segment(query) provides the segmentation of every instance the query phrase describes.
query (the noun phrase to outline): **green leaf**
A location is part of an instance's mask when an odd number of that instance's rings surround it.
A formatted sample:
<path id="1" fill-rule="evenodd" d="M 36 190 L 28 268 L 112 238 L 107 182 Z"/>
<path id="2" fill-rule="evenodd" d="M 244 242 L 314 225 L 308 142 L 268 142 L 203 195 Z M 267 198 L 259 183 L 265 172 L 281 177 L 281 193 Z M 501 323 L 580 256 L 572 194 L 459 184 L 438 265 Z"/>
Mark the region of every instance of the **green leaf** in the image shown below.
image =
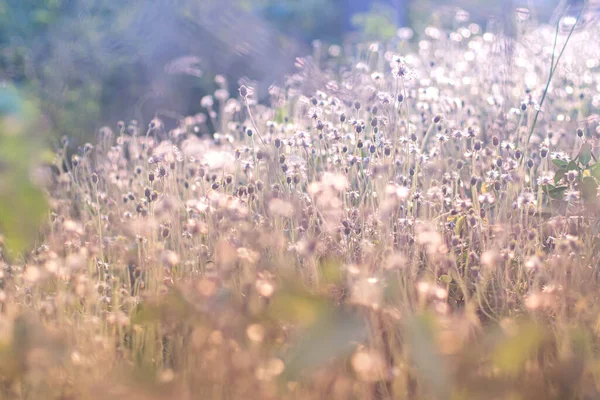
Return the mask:
<path id="1" fill-rule="evenodd" d="M 596 163 L 591 166 L 590 167 L 590 172 L 593 177 L 600 181 L 600 162 L 598 163 Z"/>
<path id="2" fill-rule="evenodd" d="M 342 266 L 337 262 L 330 260 L 323 260 L 319 267 L 320 273 L 323 283 L 330 284 L 337 284 L 341 282 L 342 276 Z"/>
<path id="3" fill-rule="evenodd" d="M 557 183 L 564 177 L 567 171 L 566 169 L 562 168 L 555 173 L 554 180 L 554 182 Z"/>
<path id="4" fill-rule="evenodd" d="M 597 199 L 597 192 L 598 184 L 593 177 L 584 177 L 581 184 L 581 188 L 580 188 L 583 199 L 587 201 Z"/>
<path id="5" fill-rule="evenodd" d="M 570 161 L 567 165 L 566 167 L 567 171 L 575 170 L 579 170 L 579 168 L 575 162 L 576 161 Z"/>
<path id="6" fill-rule="evenodd" d="M 323 315 L 331 312 L 332 305 L 326 298 L 309 293 L 306 289 L 290 281 L 286 283 L 282 283 L 279 292 L 274 296 L 273 301 L 269 309 L 270 316 L 275 319 L 288 321 L 305 327 L 313 324 Z"/>
<path id="7" fill-rule="evenodd" d="M 323 315 L 309 327 L 300 340 L 290 351 L 287 355 L 285 363 L 286 367 L 282 380 L 297 380 L 304 371 L 310 372 L 326 363 L 332 359 L 350 354 L 355 349 L 356 344 L 367 338 L 367 330 L 364 321 L 356 315 L 340 311 L 334 311 Z"/>
<path id="8" fill-rule="evenodd" d="M 548 195 L 551 193 L 549 192 L 555 189 L 555 188 L 556 187 L 550 184 L 547 184 L 542 187 L 544 193 Z"/>
<path id="9" fill-rule="evenodd" d="M 562 199 L 564 193 L 568 188 L 568 186 L 559 186 L 549 190 L 549 196 L 554 199 Z"/>
<path id="10" fill-rule="evenodd" d="M 562 160 L 558 159 L 552 159 L 552 163 L 556 166 L 560 168 L 562 168 L 566 167 L 568 163 Z"/>
<path id="11" fill-rule="evenodd" d="M 449 284 L 452 282 L 452 277 L 451 277 L 448 275 L 441 275 L 439 278 L 439 279 L 442 283 Z"/>
<path id="12" fill-rule="evenodd" d="M 464 227 L 466 223 L 466 217 L 463 215 L 462 215 L 457 218 L 455 228 L 454 227 L 455 234 L 460 236 Z"/>
<path id="13" fill-rule="evenodd" d="M 494 364 L 500 371 L 511 375 L 519 373 L 525 366 L 526 361 L 532 356 L 535 351 L 540 345 L 544 336 L 542 331 L 534 325 L 530 324 L 525 326 L 520 327 L 518 333 L 514 335 L 506 337 L 495 349 L 493 356 Z"/>
<path id="14" fill-rule="evenodd" d="M 582 146 L 577 157 L 577 158 L 581 164 L 585 166 L 586 165 L 590 162 L 592 153 L 592 145 L 586 142 Z"/>
<path id="15" fill-rule="evenodd" d="M 435 339 L 435 320 L 428 315 L 411 318 L 407 323 L 406 328 L 411 351 L 411 357 L 418 370 L 421 377 L 430 384 L 430 389 L 436 397 L 433 398 L 448 399 L 450 392 L 450 379 L 442 357 L 437 347 Z"/>

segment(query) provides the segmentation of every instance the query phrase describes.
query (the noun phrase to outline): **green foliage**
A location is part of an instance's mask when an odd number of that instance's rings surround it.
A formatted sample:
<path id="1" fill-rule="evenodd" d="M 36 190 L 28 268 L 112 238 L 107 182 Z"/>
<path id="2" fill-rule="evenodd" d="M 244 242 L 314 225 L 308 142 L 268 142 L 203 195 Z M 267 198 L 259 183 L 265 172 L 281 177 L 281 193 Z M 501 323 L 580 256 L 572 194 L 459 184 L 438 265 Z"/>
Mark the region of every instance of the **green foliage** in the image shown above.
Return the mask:
<path id="1" fill-rule="evenodd" d="M 367 326 L 358 316 L 344 311 L 337 310 L 322 315 L 304 332 L 301 338 L 288 353 L 286 359 L 286 369 L 282 379 L 287 380 L 297 380 L 302 374 L 316 369 L 324 365 L 330 360 L 351 354 L 355 347 L 355 343 L 362 341 L 366 338 Z"/>
<path id="2" fill-rule="evenodd" d="M 0 77 L 27 86 L 40 101 L 40 109 L 52 123 L 57 135 L 67 134 L 74 139 L 89 141 L 89 135 L 105 123 L 113 125 L 120 119 L 147 117 L 161 108 L 151 102 L 173 105 L 175 98 L 180 104 L 172 110 L 179 114 L 192 114 L 199 111 L 198 99 L 213 89 L 210 75 L 226 71 L 211 71 L 211 60 L 204 67 L 208 81 L 178 79 L 164 73 L 165 65 L 177 57 L 190 55 L 210 59 L 218 46 L 219 36 L 231 35 L 223 24 L 217 26 L 221 31 L 207 32 L 197 20 L 203 9 L 212 7 L 218 2 L 209 0 L 199 3 L 194 0 L 156 0 L 151 3 L 137 1 L 117 2 L 110 0 L 0 0 Z M 308 2 L 247 2 L 236 0 L 229 2 L 233 10 L 239 4 L 240 21 L 244 19 L 243 12 L 254 12 L 265 18 L 281 33 L 308 41 L 318 37 L 327 39 L 337 17 L 335 5 L 323 0 L 315 0 Z M 252 73 L 241 64 L 231 82 L 244 75 Z M 231 65 L 239 63 L 231 56 L 223 57 Z M 313 16 L 317 13 L 321 16 L 318 24 Z M 141 109 L 148 104 L 149 110 Z"/>
<path id="3" fill-rule="evenodd" d="M 591 144 L 586 142 L 582 146 L 577 157 L 578 161 L 584 166 L 587 166 L 591 160 L 592 147 Z"/>
<path id="4" fill-rule="evenodd" d="M 352 20 L 353 24 L 362 31 L 366 39 L 371 40 L 390 40 L 395 36 L 397 29 L 396 23 L 397 19 L 397 13 L 394 8 L 380 4 L 375 3 L 371 8 L 369 12 L 356 14 Z"/>
<path id="5" fill-rule="evenodd" d="M 543 333 L 536 325 L 531 324 L 520 327 L 517 335 L 504 337 L 497 345 L 493 354 L 494 365 L 506 374 L 515 375 L 521 372 L 527 361 L 533 355 L 540 345 L 543 338 Z"/>
<path id="6" fill-rule="evenodd" d="M 339 42 L 341 38 L 342 33 L 339 28 L 341 12 L 339 2 L 326 0 L 305 0 L 301 1 L 287 0 L 254 0 L 252 1 L 240 0 L 241 6 L 249 10 L 253 10 L 265 18 L 282 33 L 294 37 L 300 38 L 307 42 L 317 39 L 321 40 Z"/>
<path id="7" fill-rule="evenodd" d="M 432 315 L 426 314 L 414 317 L 407 323 L 406 328 L 412 351 L 412 360 L 419 371 L 420 375 L 429 385 L 430 390 L 436 395 L 436 398 L 448 398 L 451 388 L 447 369 L 441 356 L 441 354 L 435 343 L 436 321 Z"/>
<path id="8" fill-rule="evenodd" d="M 46 214 L 47 206 L 46 200 L 42 191 L 34 185 L 30 178 L 32 163 L 39 161 L 41 154 L 40 138 L 32 137 L 32 132 L 40 132 L 36 106 L 24 100 L 15 89 L 10 87 L 0 90 L 0 233 L 4 234 L 8 248 L 17 254 L 21 252 L 32 243 Z"/>
<path id="9" fill-rule="evenodd" d="M 598 200 L 598 196 L 597 189 L 600 183 L 600 162 L 590 163 L 592 159 L 596 160 L 593 154 L 593 150 L 592 145 L 588 142 L 582 143 L 582 145 L 575 159 L 569 162 L 556 158 L 551 159 L 552 164 L 558 168 L 555 173 L 554 178 L 554 185 L 548 184 L 543 186 L 543 190 L 551 199 L 558 200 L 562 199 L 571 184 L 574 189 L 579 190 L 582 198 L 588 203 L 593 202 Z M 568 172 L 573 170 L 576 174 L 573 182 L 568 181 Z"/>
<path id="10" fill-rule="evenodd" d="M 0 73 L 9 80 L 28 87 L 34 96 L 39 99 L 41 110 L 52 123 L 58 134 L 68 134 L 74 137 L 82 137 L 84 133 L 92 132 L 102 117 L 102 87 L 107 78 L 106 74 L 124 61 L 113 57 L 106 57 L 101 41 L 120 29 L 119 24 L 113 23 L 111 32 L 106 30 L 108 20 L 114 21 L 120 6 L 107 1 L 95 1 L 81 0 L 73 1 L 53 0 L 35 1 L 5 0 L 0 3 L 0 43 L 5 50 L 0 56 Z"/>

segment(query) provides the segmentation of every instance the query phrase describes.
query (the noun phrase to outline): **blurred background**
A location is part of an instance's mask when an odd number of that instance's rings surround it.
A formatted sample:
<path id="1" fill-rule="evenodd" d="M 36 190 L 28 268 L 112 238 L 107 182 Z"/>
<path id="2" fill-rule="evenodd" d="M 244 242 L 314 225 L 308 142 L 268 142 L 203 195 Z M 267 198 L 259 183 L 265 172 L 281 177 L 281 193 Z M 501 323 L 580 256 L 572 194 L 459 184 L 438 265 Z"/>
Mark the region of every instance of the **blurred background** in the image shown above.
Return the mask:
<path id="1" fill-rule="evenodd" d="M 0 0 L 0 81 L 13 84 L 37 101 L 49 127 L 59 136 L 68 135 L 80 142 L 104 124 L 114 126 L 118 120 L 138 119 L 144 125 L 157 113 L 176 120 L 177 116 L 200 112 L 200 97 L 215 90 L 214 76 L 219 73 L 227 77 L 233 94 L 243 76 L 257 82 L 260 97 L 264 97 L 270 84 L 280 81 L 293 67 L 295 57 L 310 54 L 312 43 L 337 44 L 346 50 L 349 44 L 363 40 L 396 40 L 399 27 L 413 27 L 415 34 L 411 40 L 416 41 L 425 26 L 452 24 L 457 11 L 467 10 L 471 20 L 489 28 L 489 21 L 496 21 L 494 26 L 510 36 L 515 7 L 526 7 L 537 21 L 547 21 L 560 1 L 554 0 L 418 0 L 133 0 L 120 2 L 112 0 Z M 579 1 L 561 1 L 576 7 Z"/>

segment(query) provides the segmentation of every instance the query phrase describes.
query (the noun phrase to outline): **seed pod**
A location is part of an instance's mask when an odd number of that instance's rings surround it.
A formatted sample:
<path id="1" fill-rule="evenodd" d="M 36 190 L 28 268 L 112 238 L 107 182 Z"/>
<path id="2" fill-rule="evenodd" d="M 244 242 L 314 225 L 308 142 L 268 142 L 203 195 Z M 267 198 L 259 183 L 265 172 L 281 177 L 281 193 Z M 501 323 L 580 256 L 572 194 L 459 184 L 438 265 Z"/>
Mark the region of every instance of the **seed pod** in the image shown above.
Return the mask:
<path id="1" fill-rule="evenodd" d="M 473 251 L 472 250 L 469 254 L 469 263 L 472 264 L 478 264 L 479 262 L 479 256 Z"/>
<path id="2" fill-rule="evenodd" d="M 300 222 L 299 229 L 302 231 L 306 231 L 309 227 L 309 221 L 306 219 L 302 219 Z"/>
<path id="3" fill-rule="evenodd" d="M 515 159 L 519 160 L 522 157 L 522 153 L 520 149 L 517 149 L 514 154 Z"/>

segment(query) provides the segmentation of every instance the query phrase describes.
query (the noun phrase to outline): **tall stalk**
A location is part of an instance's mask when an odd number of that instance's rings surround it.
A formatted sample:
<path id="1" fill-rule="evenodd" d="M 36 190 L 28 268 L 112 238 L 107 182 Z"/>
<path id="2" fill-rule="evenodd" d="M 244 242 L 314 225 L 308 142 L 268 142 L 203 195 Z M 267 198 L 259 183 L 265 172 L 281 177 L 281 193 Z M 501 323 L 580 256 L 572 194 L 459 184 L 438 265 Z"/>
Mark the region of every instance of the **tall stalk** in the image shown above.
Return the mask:
<path id="1" fill-rule="evenodd" d="M 551 63 L 549 75 L 541 100 L 529 132 L 525 148 L 525 156 L 521 160 L 522 163 L 526 158 L 530 140 L 534 131 L 539 115 L 548 92 L 551 81 L 562 56 L 576 27 L 585 8 L 583 6 L 572 27 L 560 52 L 556 58 L 556 62 L 555 63 L 556 47 L 558 38 L 560 19 L 558 19 L 556 27 L 554 43 L 552 53 Z"/>

